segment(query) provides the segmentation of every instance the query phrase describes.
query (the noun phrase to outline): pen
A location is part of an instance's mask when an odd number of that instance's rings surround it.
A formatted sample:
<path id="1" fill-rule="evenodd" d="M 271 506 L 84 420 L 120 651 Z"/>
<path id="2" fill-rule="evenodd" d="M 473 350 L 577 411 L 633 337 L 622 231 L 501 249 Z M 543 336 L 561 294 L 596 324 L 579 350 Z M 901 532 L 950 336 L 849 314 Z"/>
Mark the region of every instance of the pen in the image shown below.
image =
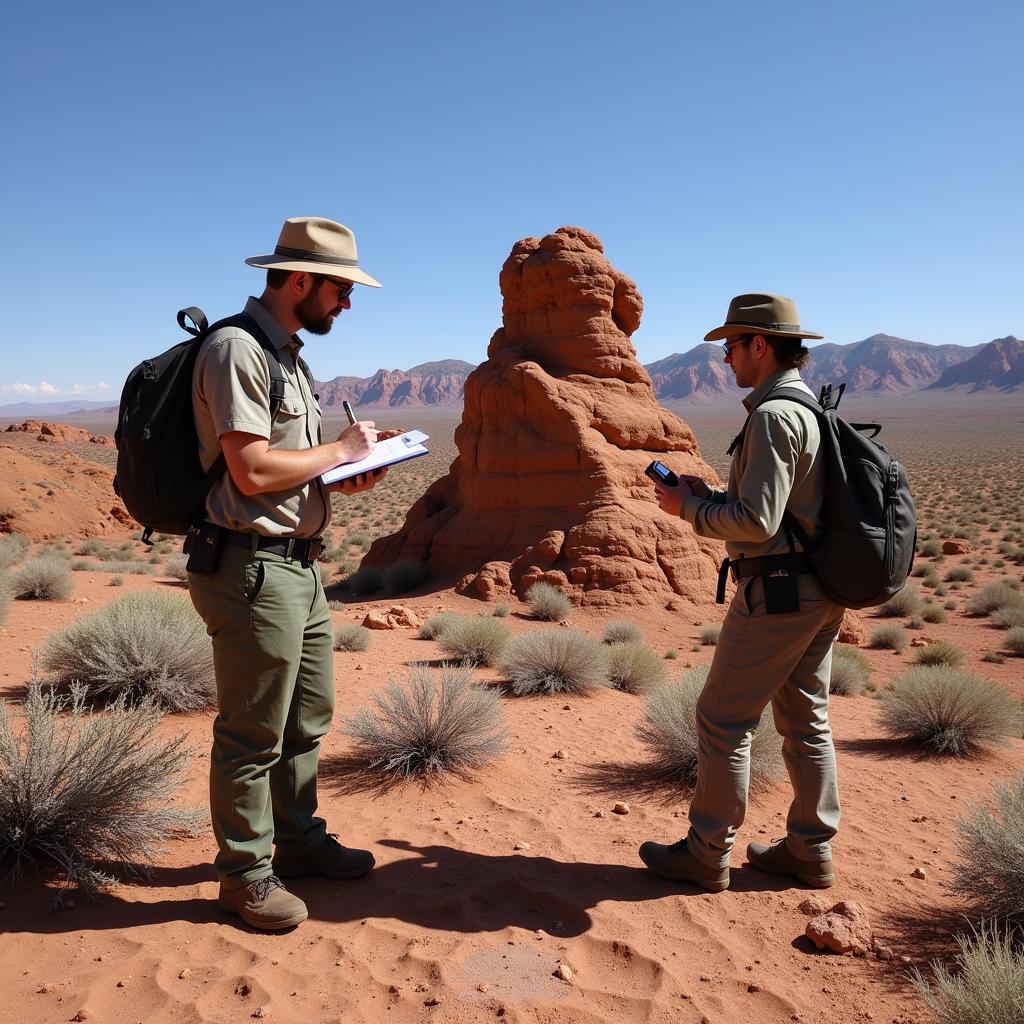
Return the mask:
<path id="1" fill-rule="evenodd" d="M 353 425 L 357 422 L 351 405 L 347 400 L 343 400 L 342 405 L 345 413 L 351 425 Z"/>

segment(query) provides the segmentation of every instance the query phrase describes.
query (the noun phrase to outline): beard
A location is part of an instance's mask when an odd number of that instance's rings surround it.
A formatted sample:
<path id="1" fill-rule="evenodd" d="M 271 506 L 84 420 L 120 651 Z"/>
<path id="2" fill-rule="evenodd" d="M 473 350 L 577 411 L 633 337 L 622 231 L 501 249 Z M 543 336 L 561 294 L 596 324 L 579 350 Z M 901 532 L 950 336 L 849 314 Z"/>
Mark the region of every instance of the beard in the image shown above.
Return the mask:
<path id="1" fill-rule="evenodd" d="M 314 335 L 325 335 L 330 332 L 333 325 L 333 316 L 319 314 L 316 308 L 316 288 L 301 299 L 295 307 L 295 315 L 303 329 Z"/>

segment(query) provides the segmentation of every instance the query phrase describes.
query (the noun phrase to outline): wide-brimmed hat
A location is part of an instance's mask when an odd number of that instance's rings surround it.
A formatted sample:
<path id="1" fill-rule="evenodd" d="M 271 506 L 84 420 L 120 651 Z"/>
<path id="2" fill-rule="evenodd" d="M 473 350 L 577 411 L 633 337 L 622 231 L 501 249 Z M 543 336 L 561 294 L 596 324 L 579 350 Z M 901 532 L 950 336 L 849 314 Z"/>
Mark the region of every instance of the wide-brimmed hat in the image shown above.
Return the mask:
<path id="1" fill-rule="evenodd" d="M 296 217 L 285 220 L 273 254 L 248 258 L 244 262 L 253 267 L 320 274 L 374 287 L 381 287 L 380 283 L 359 268 L 354 233 L 345 225 L 320 217 Z"/>
<path id="2" fill-rule="evenodd" d="M 735 297 L 730 303 L 725 323 L 711 331 L 705 336 L 704 341 L 716 341 L 738 333 L 756 333 L 799 338 L 822 340 L 824 336 L 804 329 L 800 325 L 797 307 L 794 301 L 788 297 L 767 293 L 751 293 Z"/>

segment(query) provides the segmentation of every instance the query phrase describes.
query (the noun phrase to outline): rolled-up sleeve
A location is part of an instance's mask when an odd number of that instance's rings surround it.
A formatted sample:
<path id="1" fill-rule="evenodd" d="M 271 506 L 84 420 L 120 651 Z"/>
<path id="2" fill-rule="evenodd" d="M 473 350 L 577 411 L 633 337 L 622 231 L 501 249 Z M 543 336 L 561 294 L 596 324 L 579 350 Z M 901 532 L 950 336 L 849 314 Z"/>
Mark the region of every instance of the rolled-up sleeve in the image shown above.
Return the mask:
<path id="1" fill-rule="evenodd" d="M 196 369 L 196 389 L 205 401 L 219 437 L 234 431 L 249 433 L 269 440 L 271 433 L 269 386 L 270 382 L 268 364 L 257 343 L 246 337 L 238 335 L 222 338 L 212 338 L 201 352 Z"/>
<path id="2" fill-rule="evenodd" d="M 796 424 L 783 413 L 773 409 L 757 409 L 750 418 L 744 439 L 744 471 L 738 483 L 737 500 L 719 500 L 690 497 L 684 503 L 682 515 L 698 534 L 725 541 L 762 543 L 775 536 L 779 529 L 794 482 L 800 447 L 800 438 Z"/>

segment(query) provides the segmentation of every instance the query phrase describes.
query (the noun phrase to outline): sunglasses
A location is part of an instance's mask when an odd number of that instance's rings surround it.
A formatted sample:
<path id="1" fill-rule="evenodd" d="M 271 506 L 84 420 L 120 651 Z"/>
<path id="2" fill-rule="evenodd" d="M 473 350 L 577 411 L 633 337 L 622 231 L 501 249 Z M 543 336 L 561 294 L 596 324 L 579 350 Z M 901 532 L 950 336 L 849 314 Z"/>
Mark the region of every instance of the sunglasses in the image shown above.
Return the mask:
<path id="1" fill-rule="evenodd" d="M 338 291 L 338 302 L 347 300 L 352 294 L 354 287 L 354 282 L 344 282 L 337 279 L 328 277 L 321 275 L 316 275 L 319 280 L 333 285 Z"/>
<path id="2" fill-rule="evenodd" d="M 727 356 L 729 355 L 733 349 L 741 345 L 747 344 L 753 339 L 754 335 L 747 335 L 732 341 L 727 340 L 720 346 Z"/>

